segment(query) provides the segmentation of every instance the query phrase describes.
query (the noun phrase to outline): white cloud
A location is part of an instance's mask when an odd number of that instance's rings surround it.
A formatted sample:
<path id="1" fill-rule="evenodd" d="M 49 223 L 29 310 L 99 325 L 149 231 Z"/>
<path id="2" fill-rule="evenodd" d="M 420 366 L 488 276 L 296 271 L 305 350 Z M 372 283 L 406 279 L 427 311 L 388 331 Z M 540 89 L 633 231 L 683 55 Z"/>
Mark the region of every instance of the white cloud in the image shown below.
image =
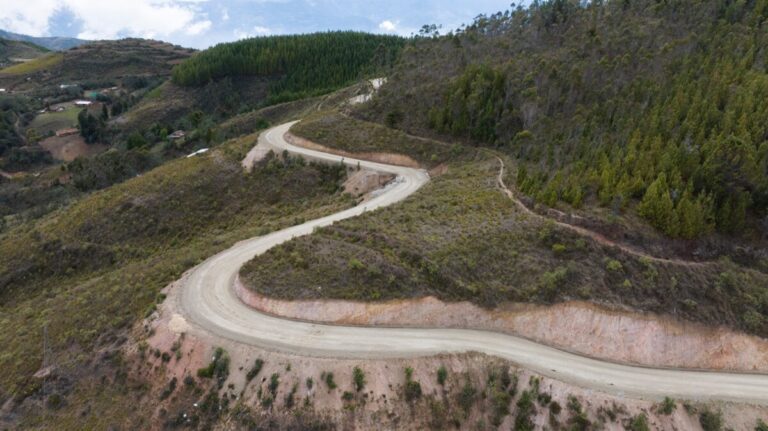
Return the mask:
<path id="1" fill-rule="evenodd" d="M 14 32 L 40 36 L 44 34 L 48 26 L 48 19 L 60 4 L 60 0 L 21 0 L 19 1 L 6 1 L 0 8 L 0 28 Z"/>
<path id="2" fill-rule="evenodd" d="M 19 1 L 9 1 L 0 8 L 0 27 L 12 31 L 37 36 L 46 35 L 48 30 L 48 21 L 56 9 L 65 8 L 72 12 L 83 25 L 78 37 L 86 39 L 112 39 L 127 35 L 149 38 L 165 38 L 175 33 L 183 33 L 189 35 L 196 35 L 206 31 L 212 26 L 205 15 L 200 13 L 200 3 L 205 0 L 133 0 L 129 1 L 99 0 L 23 0 Z"/>
<path id="3" fill-rule="evenodd" d="M 378 28 L 381 30 L 388 32 L 395 32 L 397 29 L 397 23 L 398 25 L 400 21 L 394 22 L 390 20 L 385 20 L 380 23 L 379 22 Z"/>
<path id="4" fill-rule="evenodd" d="M 252 29 L 256 35 L 268 35 L 272 33 L 271 29 L 261 26 L 256 26 Z"/>
<path id="5" fill-rule="evenodd" d="M 257 36 L 264 36 L 268 35 L 273 34 L 272 29 L 266 27 L 260 26 L 255 26 L 249 31 L 245 31 L 237 29 L 233 32 L 237 40 L 256 37 Z"/>
<path id="6" fill-rule="evenodd" d="M 211 28 L 212 24 L 211 20 L 206 20 L 202 21 L 199 21 L 192 24 L 186 28 L 186 34 L 192 36 L 197 35 L 203 33 L 207 31 Z"/>

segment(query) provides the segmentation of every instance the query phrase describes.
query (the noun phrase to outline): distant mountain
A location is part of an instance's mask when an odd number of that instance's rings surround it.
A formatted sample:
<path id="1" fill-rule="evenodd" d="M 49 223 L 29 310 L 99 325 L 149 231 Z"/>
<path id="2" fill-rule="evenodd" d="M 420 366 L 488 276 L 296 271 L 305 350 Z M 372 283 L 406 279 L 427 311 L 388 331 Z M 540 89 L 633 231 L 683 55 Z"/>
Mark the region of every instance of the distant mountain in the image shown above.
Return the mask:
<path id="1" fill-rule="evenodd" d="M 35 59 L 44 55 L 51 51 L 45 48 L 26 41 L 10 40 L 0 38 L 0 66 L 4 66 L 7 64 L 12 64 L 19 61 Z"/>
<path id="2" fill-rule="evenodd" d="M 36 37 L 9 32 L 4 30 L 0 30 L 0 38 L 12 40 L 30 42 L 48 49 L 50 50 L 59 51 L 65 50 L 88 43 L 90 41 L 68 37 Z"/>

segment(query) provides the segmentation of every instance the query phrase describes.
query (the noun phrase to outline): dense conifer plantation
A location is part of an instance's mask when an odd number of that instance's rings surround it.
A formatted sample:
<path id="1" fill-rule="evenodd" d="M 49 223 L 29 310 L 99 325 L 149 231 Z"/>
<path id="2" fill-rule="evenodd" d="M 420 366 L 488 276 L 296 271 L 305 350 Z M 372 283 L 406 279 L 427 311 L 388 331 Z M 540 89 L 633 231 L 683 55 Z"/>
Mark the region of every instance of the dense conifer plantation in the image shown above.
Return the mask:
<path id="1" fill-rule="evenodd" d="M 202 85 L 219 78 L 250 76 L 278 78 L 271 86 L 269 99 L 272 103 L 315 95 L 334 90 L 360 77 L 365 72 L 369 73 L 391 64 L 400 48 L 404 45 L 405 39 L 394 36 L 386 36 L 355 32 L 329 32 L 303 35 L 259 37 L 231 43 L 221 44 L 202 52 L 176 67 L 173 72 L 173 82 L 183 86 Z"/>

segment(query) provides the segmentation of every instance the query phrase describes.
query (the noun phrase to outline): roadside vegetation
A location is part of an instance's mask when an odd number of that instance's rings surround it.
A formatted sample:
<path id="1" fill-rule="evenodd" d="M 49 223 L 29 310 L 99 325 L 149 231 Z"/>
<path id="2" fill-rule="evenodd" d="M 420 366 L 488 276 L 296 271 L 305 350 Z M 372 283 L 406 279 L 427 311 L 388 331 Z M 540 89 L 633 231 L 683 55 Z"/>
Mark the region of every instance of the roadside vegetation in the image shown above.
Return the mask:
<path id="1" fill-rule="evenodd" d="M 495 185 L 500 163 L 491 156 L 480 153 L 474 162 L 449 163 L 446 173 L 437 177 L 407 200 L 390 208 L 365 214 L 318 230 L 313 236 L 299 238 L 274 248 L 243 266 L 240 274 L 247 285 L 260 294 L 281 299 L 336 299 L 375 301 L 433 295 L 445 301 L 469 301 L 490 309 L 506 301 L 548 304 L 575 299 L 580 299 L 666 314 L 712 325 L 724 324 L 761 335 L 768 335 L 768 325 L 764 318 L 768 305 L 768 274 L 742 267 L 725 259 L 700 267 L 658 263 L 634 257 L 601 245 L 543 220 L 523 214 Z"/>
<path id="2" fill-rule="evenodd" d="M 98 348 L 120 343 L 119 338 L 138 319 L 151 314 L 157 305 L 159 290 L 178 277 L 187 269 L 240 239 L 261 234 L 339 210 L 352 203 L 337 192 L 346 171 L 335 166 L 308 165 L 300 159 L 269 156 L 250 174 L 244 174 L 239 160 L 255 142 L 256 134 L 226 144 L 208 155 L 173 161 L 127 182 L 93 194 L 68 207 L 11 229 L 0 237 L 0 331 L 0 341 L 5 347 L 0 359 L 0 400 L 16 397 L 21 399 L 40 390 L 40 380 L 32 377 L 42 362 L 41 350 L 43 327 L 47 325 L 52 359 L 65 375 Z"/>

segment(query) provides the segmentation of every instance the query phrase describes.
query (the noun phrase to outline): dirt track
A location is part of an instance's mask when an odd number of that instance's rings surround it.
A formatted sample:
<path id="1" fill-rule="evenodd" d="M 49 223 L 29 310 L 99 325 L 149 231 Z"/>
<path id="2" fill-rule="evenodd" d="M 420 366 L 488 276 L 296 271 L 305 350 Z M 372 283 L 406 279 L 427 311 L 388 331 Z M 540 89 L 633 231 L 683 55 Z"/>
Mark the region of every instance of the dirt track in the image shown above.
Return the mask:
<path id="1" fill-rule="evenodd" d="M 537 213 L 532 210 L 516 197 L 514 192 L 507 187 L 503 179 L 504 175 L 505 166 L 501 158 L 497 157 L 501 165 L 497 180 L 498 184 L 501 189 L 521 210 L 530 215 L 538 218 L 550 220 L 558 226 L 572 231 L 578 234 L 589 238 L 600 244 L 611 247 L 617 248 L 625 253 L 644 258 L 654 262 L 663 263 L 693 267 L 707 265 L 708 262 L 693 261 L 678 259 L 661 258 L 646 253 L 633 247 L 613 241 L 598 233 L 582 227 L 554 220 Z"/>

